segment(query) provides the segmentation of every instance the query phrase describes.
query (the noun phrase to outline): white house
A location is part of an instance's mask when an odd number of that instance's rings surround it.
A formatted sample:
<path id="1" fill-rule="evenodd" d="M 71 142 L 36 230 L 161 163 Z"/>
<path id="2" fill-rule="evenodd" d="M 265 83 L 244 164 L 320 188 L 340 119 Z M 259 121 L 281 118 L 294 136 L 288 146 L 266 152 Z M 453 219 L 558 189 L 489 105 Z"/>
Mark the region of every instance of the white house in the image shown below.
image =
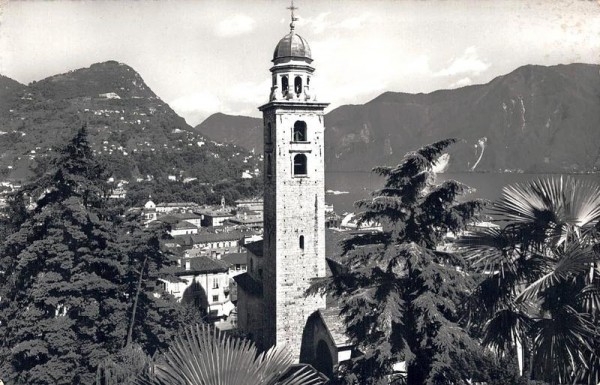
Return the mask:
<path id="1" fill-rule="evenodd" d="M 230 297 L 229 278 L 229 267 L 224 263 L 205 256 L 190 258 L 182 258 L 178 260 L 178 265 L 169 269 L 170 273 L 178 279 L 168 279 L 164 278 L 160 279 L 166 292 L 171 294 L 181 301 L 194 304 L 206 312 L 210 317 L 214 319 L 228 316 L 235 307 L 231 301 Z"/>

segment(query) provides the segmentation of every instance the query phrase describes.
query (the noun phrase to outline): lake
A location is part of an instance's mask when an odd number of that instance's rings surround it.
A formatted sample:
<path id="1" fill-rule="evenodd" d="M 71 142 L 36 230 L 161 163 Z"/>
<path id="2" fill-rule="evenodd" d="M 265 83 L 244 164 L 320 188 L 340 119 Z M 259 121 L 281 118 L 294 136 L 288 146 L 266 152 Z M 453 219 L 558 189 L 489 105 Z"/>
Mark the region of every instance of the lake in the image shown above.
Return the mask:
<path id="1" fill-rule="evenodd" d="M 325 172 L 325 178 L 326 190 L 348 193 L 338 194 L 326 193 L 325 199 L 328 204 L 333 204 L 335 211 L 339 214 L 354 211 L 353 204 L 357 200 L 369 198 L 371 192 L 382 187 L 385 179 L 369 172 Z M 501 195 L 504 186 L 550 176 L 559 177 L 564 174 L 500 173 L 445 173 L 437 175 L 438 181 L 453 179 L 469 186 L 475 190 L 469 196 L 473 198 L 482 198 L 492 200 L 498 199 Z M 600 182 L 600 174 L 571 174 L 573 177 Z"/>

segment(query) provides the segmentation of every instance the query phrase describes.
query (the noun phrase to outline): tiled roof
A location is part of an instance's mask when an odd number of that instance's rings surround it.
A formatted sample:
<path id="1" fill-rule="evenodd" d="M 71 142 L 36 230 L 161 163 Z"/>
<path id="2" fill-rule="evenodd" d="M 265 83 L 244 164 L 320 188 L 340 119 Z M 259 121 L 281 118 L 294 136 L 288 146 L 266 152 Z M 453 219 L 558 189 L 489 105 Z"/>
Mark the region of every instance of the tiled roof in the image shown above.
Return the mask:
<path id="1" fill-rule="evenodd" d="M 262 296 L 263 291 L 262 284 L 253 278 L 247 273 L 243 273 L 233 277 L 233 278 L 238 285 L 244 292 L 257 296 Z"/>
<path id="2" fill-rule="evenodd" d="M 235 215 L 228 211 L 215 210 L 209 209 L 199 209 L 194 212 L 198 214 L 211 217 L 231 217 Z"/>
<path id="3" fill-rule="evenodd" d="M 221 257 L 221 261 L 222 261 L 230 265 L 243 264 L 247 264 L 247 257 L 248 257 L 247 253 L 228 253 L 230 254 L 226 254 Z"/>
<path id="4" fill-rule="evenodd" d="M 175 229 L 198 229 L 198 227 L 191 223 L 187 221 L 179 221 L 172 227 Z"/>
<path id="5" fill-rule="evenodd" d="M 172 273 L 176 275 L 193 275 L 210 273 L 227 272 L 229 267 L 221 261 L 212 259 L 208 257 L 204 256 L 197 256 L 199 257 L 181 259 L 181 266 L 173 266 L 166 270 L 168 273 Z M 188 270 L 185 269 L 186 265 L 186 261 L 190 261 L 190 269 Z"/>
<path id="6" fill-rule="evenodd" d="M 350 338 L 346 335 L 345 330 L 345 326 L 339 314 L 340 310 L 338 307 L 329 307 L 325 309 L 319 309 L 318 311 L 326 327 L 334 342 L 337 347 L 348 346 L 352 345 Z"/>
<path id="7" fill-rule="evenodd" d="M 205 232 L 191 235 L 191 241 L 195 244 L 209 242 L 215 242 L 233 240 L 240 240 L 247 236 L 253 235 L 253 233 L 247 232 L 233 231 L 228 232 L 224 232 L 216 233 Z"/>
<path id="8" fill-rule="evenodd" d="M 195 207 L 200 206 L 196 203 L 192 202 L 175 202 L 171 203 L 161 203 L 155 206 L 160 207 Z"/>

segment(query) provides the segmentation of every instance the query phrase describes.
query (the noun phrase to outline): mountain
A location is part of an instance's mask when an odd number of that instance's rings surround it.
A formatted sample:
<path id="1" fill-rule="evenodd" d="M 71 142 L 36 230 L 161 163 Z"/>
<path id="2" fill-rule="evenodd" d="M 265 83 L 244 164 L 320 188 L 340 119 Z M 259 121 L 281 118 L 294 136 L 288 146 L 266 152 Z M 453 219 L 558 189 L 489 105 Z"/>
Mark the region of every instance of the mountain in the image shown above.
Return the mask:
<path id="1" fill-rule="evenodd" d="M 0 95 L 4 108 L 0 110 L 0 177 L 11 179 L 29 179 L 34 171 L 42 172 L 46 165 L 46 160 L 52 149 L 62 145 L 82 123 L 87 125 L 94 152 L 106 160 L 115 178 L 130 179 L 150 176 L 166 179 L 167 175 L 183 177 L 194 177 L 209 182 L 240 177 L 243 170 L 254 170 L 260 160 L 244 149 L 236 146 L 217 143 L 197 133 L 147 86 L 139 74 L 129 66 L 113 61 L 108 61 L 41 80 L 25 86 L 4 77 L 0 79 Z"/>
<path id="2" fill-rule="evenodd" d="M 263 152 L 262 119 L 242 116 L 236 116 L 219 113 L 215 113 L 207 118 L 200 124 L 194 128 L 197 132 L 207 137 L 219 142 L 236 144 L 260 155 Z"/>
<path id="3" fill-rule="evenodd" d="M 325 136 L 326 164 L 328 170 L 341 171 L 369 170 L 376 165 L 397 165 L 405 153 L 437 140 L 452 137 L 463 139 L 450 153 L 450 170 L 487 172 L 510 171 L 549 172 L 587 172 L 600 169 L 600 65 L 570 64 L 553 66 L 527 65 L 485 84 L 418 94 L 387 92 L 362 105 L 344 105 L 329 112 L 325 118 Z M 254 126 L 261 120 L 249 118 L 247 126 L 238 125 L 243 121 L 238 117 L 234 120 L 223 114 L 213 118 L 211 127 L 227 127 L 218 139 L 226 142 L 255 130 Z M 237 143 L 242 146 L 254 142 L 251 137 Z M 263 140 L 259 129 L 253 140 Z"/>

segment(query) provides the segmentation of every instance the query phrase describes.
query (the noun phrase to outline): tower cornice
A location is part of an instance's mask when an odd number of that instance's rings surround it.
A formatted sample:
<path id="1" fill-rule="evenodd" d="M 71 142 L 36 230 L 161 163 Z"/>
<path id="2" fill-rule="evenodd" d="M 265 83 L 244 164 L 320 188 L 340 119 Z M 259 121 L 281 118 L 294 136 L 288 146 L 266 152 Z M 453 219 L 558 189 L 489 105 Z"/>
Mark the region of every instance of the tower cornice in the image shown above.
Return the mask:
<path id="1" fill-rule="evenodd" d="M 324 110 L 330 103 L 317 102 L 297 101 L 288 101 L 285 100 L 281 101 L 272 101 L 263 105 L 258 108 L 259 111 L 264 111 L 268 109 L 276 108 L 294 110 L 302 109 L 317 110 Z"/>
<path id="2" fill-rule="evenodd" d="M 304 71 L 311 74 L 315 71 L 314 67 L 311 66 L 306 64 L 296 64 L 287 62 L 285 63 L 277 64 L 271 67 L 270 70 L 272 73 L 275 72 L 295 70 Z"/>

